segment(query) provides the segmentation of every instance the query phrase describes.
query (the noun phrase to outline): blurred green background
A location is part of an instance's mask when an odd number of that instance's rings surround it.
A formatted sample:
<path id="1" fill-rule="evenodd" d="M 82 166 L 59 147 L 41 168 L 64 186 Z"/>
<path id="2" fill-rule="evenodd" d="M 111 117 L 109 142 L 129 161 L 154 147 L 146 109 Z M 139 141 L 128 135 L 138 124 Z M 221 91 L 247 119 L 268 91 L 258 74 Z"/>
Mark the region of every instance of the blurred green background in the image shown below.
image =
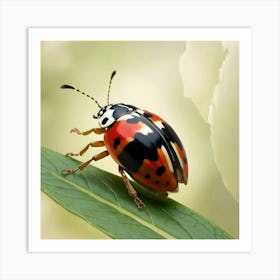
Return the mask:
<path id="1" fill-rule="evenodd" d="M 181 139 L 187 153 L 189 165 L 189 181 L 187 186 L 181 184 L 178 193 L 170 194 L 171 198 L 197 211 L 226 230 L 235 238 L 239 238 L 239 75 L 239 42 L 205 41 L 190 42 L 176 41 L 41 41 L 41 144 L 61 153 L 78 152 L 87 144 L 103 137 L 99 135 L 80 136 L 75 134 L 70 134 L 70 130 L 75 127 L 84 130 L 99 126 L 97 121 L 91 117 L 99 111 L 96 104 L 89 99 L 59 88 L 63 84 L 70 84 L 94 96 L 101 105 L 105 105 L 109 79 L 113 70 L 118 71 L 111 86 L 110 103 L 122 102 L 146 109 L 159 115 L 171 124 Z M 41 239 L 108 238 L 102 232 L 93 228 L 77 217 L 66 211 L 42 193 L 41 202 Z M 94 165 L 118 175 L 117 164 L 109 157 L 94 163 Z M 78 160 L 85 161 L 100 149 L 90 150 Z"/>

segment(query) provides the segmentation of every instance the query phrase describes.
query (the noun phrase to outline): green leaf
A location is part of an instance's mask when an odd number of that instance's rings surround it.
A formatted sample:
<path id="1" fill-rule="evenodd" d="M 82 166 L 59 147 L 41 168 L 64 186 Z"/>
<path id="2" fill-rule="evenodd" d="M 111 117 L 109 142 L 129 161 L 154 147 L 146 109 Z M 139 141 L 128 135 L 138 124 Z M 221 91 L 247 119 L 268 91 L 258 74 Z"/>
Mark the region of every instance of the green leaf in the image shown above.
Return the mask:
<path id="1" fill-rule="evenodd" d="M 74 174 L 62 175 L 61 170 L 68 168 L 76 168 L 79 163 L 76 159 L 70 158 L 42 146 L 41 151 L 41 187 L 42 191 L 67 210 L 83 219 L 93 226 L 99 229 L 112 238 L 117 239 L 232 239 L 230 235 L 216 225 L 201 216 L 190 209 L 168 198 L 163 198 L 159 197 L 139 184 L 132 182 L 139 196 L 146 206 L 144 209 L 138 209 L 133 200 L 128 193 L 122 178 L 94 167 L 90 165 L 82 171 Z"/>

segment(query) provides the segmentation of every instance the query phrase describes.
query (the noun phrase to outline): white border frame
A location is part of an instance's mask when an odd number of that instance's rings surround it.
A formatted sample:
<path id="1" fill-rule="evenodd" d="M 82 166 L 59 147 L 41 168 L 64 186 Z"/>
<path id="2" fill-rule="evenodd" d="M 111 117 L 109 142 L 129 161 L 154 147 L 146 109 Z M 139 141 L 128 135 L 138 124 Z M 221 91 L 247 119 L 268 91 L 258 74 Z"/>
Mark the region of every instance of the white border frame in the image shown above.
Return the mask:
<path id="1" fill-rule="evenodd" d="M 217 280 L 234 279 L 280 280 L 280 249 L 279 151 L 279 35 L 279 0 L 247 0 L 241 1 L 231 0 L 141 1 L 55 1 L 1 0 L 0 5 L 0 56 L 1 91 L 0 110 L 1 147 L 0 168 L 0 279 L 37 279 L 76 279 L 162 279 L 213 279 Z M 26 135 L 27 131 L 27 83 L 26 79 L 27 67 L 27 45 L 26 28 L 33 26 L 115 26 L 192 26 L 203 27 L 216 26 L 221 27 L 225 26 L 250 27 L 253 32 L 253 155 L 253 235 L 252 250 L 247 253 L 232 253 L 206 254 L 202 253 L 172 254 L 33 254 L 27 253 L 27 187 L 27 151 Z M 273 214 L 274 219 L 261 219 Z"/>
<path id="2" fill-rule="evenodd" d="M 251 211 L 252 159 L 252 124 L 251 61 L 252 54 L 251 41 L 251 30 L 247 28 L 184 28 L 179 28 L 52 28 L 29 28 L 29 35 L 29 150 L 29 252 L 247 252 L 251 250 L 251 220 L 252 222 Z M 238 240 L 153 240 L 110 240 L 47 240 L 41 239 L 40 228 L 40 147 L 40 134 L 35 132 L 41 131 L 40 122 L 40 97 L 37 93 L 41 91 L 41 52 L 41 41 L 53 41 L 107 41 L 119 40 L 154 41 L 160 40 L 177 41 L 206 40 L 215 41 L 239 41 L 240 67 L 239 91 L 240 109 L 240 181 L 239 185 L 240 193 L 239 216 L 240 223 Z"/>

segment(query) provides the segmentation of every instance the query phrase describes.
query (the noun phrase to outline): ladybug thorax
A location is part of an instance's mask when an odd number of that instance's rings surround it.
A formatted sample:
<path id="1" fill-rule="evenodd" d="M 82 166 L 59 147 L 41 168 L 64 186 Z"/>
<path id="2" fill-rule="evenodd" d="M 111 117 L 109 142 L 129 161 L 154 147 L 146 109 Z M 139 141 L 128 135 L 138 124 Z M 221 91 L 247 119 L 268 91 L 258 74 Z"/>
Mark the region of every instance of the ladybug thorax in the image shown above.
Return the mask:
<path id="1" fill-rule="evenodd" d="M 99 125 L 101 128 L 105 128 L 110 126 L 116 122 L 119 118 L 127 114 L 129 114 L 136 110 L 136 107 L 133 106 L 120 103 L 121 104 L 113 104 L 107 105 L 101 108 L 97 114 L 98 122 L 99 120 Z"/>

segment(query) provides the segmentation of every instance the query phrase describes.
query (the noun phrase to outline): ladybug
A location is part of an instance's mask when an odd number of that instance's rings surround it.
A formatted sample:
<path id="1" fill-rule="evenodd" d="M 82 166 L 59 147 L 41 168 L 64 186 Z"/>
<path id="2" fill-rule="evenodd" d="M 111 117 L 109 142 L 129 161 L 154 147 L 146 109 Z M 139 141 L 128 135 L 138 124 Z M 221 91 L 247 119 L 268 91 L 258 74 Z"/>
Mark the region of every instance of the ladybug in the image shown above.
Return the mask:
<path id="1" fill-rule="evenodd" d="M 61 89 L 71 89 L 86 96 L 94 101 L 99 108 L 98 113 L 92 117 L 98 119 L 99 127 L 82 132 L 76 128 L 70 131 L 82 135 L 87 135 L 91 133 L 100 134 L 104 134 L 104 139 L 100 141 L 95 141 L 88 144 L 78 153 L 68 153 L 67 156 L 81 156 L 91 147 L 100 147 L 105 146 L 106 150 L 94 156 L 89 160 L 81 164 L 75 169 L 66 169 L 61 172 L 64 174 L 71 174 L 83 169 L 93 161 L 98 161 L 109 155 L 111 156 L 118 165 L 118 169 L 130 195 L 132 196 L 139 209 L 144 207 L 143 202 L 139 199 L 135 190 L 129 181 L 126 173 L 136 181 L 153 191 L 161 195 L 167 196 L 167 192 L 174 192 L 178 191 L 178 183 L 182 183 L 187 184 L 188 176 L 188 164 L 185 150 L 177 134 L 169 124 L 157 115 L 146 110 L 143 110 L 131 105 L 121 103 L 113 104 L 109 104 L 109 95 L 112 80 L 117 71 L 113 71 L 110 79 L 107 97 L 107 105 L 101 107 L 96 99 L 89 95 L 70 85 L 62 85 Z"/>

